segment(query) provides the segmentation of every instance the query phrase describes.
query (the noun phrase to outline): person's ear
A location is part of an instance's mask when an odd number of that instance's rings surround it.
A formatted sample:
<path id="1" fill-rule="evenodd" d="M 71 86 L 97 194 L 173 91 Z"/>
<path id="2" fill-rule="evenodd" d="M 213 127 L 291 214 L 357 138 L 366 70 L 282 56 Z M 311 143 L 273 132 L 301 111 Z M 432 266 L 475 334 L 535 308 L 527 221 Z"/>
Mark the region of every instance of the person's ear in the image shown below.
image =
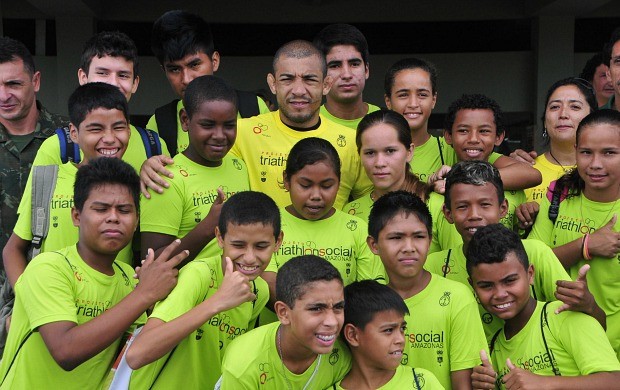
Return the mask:
<path id="1" fill-rule="evenodd" d="M 179 116 L 181 124 L 182 129 L 185 133 L 189 131 L 189 124 L 190 120 L 186 110 L 185 108 L 182 108 L 179 113 Z"/>
<path id="2" fill-rule="evenodd" d="M 80 68 L 78 70 L 78 81 L 80 85 L 81 86 L 86 84 L 87 82 L 88 84 L 88 75 L 84 69 Z"/>
<path id="3" fill-rule="evenodd" d="M 496 135 L 495 146 L 499 146 L 503 141 L 505 137 L 505 132 L 500 133 L 502 134 Z"/>
<path id="4" fill-rule="evenodd" d="M 291 324 L 290 315 L 290 310 L 291 310 L 287 304 L 281 301 L 276 301 L 274 304 L 274 311 L 282 325 L 289 325 Z"/>
<path id="5" fill-rule="evenodd" d="M 217 241 L 218 245 L 222 250 L 224 247 L 224 238 L 221 234 L 220 230 L 218 226 L 216 226 L 215 229 L 215 234 Z"/>
<path id="6" fill-rule="evenodd" d="M 279 249 L 283 241 L 284 233 L 285 232 L 281 230 L 280 233 L 277 238 L 275 245 L 274 252 L 277 252 Z"/>
<path id="7" fill-rule="evenodd" d="M 391 101 L 388 95 L 384 95 L 384 99 L 385 103 L 387 109 L 391 110 L 392 109 L 391 105 Z"/>
<path id="8" fill-rule="evenodd" d="M 446 207 L 445 202 L 442 206 L 442 210 L 444 215 L 446 219 L 450 224 L 454 224 L 454 221 L 452 217 L 451 210 Z"/>
<path id="9" fill-rule="evenodd" d="M 443 132 L 444 138 L 447 144 L 452 145 L 452 136 L 451 131 L 449 131 L 446 129 L 445 128 Z"/>
<path id="10" fill-rule="evenodd" d="M 499 204 L 500 211 L 500 215 L 499 213 L 500 219 L 505 217 L 507 215 L 509 208 L 508 201 L 505 197 L 504 199 L 500 205 Z"/>
<path id="11" fill-rule="evenodd" d="M 325 77 L 323 81 L 323 88 L 322 92 L 323 96 L 326 96 L 328 94 L 331 89 L 333 81 L 333 78 L 329 75 Z"/>
<path id="12" fill-rule="evenodd" d="M 69 124 L 70 133 L 70 137 L 73 142 L 79 145 L 78 138 L 78 133 L 79 135 L 78 128 L 72 123 Z"/>
<path id="13" fill-rule="evenodd" d="M 527 271 L 528 281 L 529 285 L 533 285 L 534 281 L 535 270 L 533 264 L 530 264 Z"/>
<path id="14" fill-rule="evenodd" d="M 369 235 L 367 238 L 367 244 L 369 247 L 372 253 L 376 255 L 379 255 L 379 249 L 377 241 L 371 236 Z"/>
<path id="15" fill-rule="evenodd" d="M 272 93 L 273 94 L 277 96 L 276 82 L 275 77 L 272 73 L 269 73 L 267 76 L 267 83 Z"/>
<path id="16" fill-rule="evenodd" d="M 356 327 L 352 324 L 349 323 L 345 325 L 343 329 L 343 333 L 344 337 L 351 346 L 355 347 L 359 346 L 359 331 L 357 327 Z"/>
<path id="17" fill-rule="evenodd" d="M 212 66 L 213 72 L 215 72 L 219 69 L 220 61 L 220 57 L 219 53 L 220 52 L 214 51 L 211 57 L 212 62 Z"/>
<path id="18" fill-rule="evenodd" d="M 71 210 L 71 217 L 73 224 L 75 227 L 79 227 L 80 225 L 80 212 L 76 207 L 72 207 Z"/>

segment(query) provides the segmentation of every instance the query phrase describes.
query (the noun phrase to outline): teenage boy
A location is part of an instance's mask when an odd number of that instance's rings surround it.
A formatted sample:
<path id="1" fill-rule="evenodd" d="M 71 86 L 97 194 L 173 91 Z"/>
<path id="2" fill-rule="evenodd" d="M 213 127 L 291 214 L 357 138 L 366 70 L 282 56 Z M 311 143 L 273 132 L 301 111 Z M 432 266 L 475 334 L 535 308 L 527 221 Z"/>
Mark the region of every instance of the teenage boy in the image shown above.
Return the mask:
<path id="1" fill-rule="evenodd" d="M 79 143 L 84 154 L 82 165 L 97 157 L 110 158 L 121 158 L 126 148 L 130 135 L 128 124 L 129 116 L 126 99 L 116 87 L 102 83 L 91 83 L 78 87 L 70 96 L 68 104 L 69 108 L 71 138 L 75 142 Z M 41 252 L 53 251 L 75 244 L 79 231 L 72 221 L 71 209 L 74 205 L 73 188 L 78 165 L 73 163 L 59 165 L 55 187 L 49 204 L 49 225 L 47 236 L 41 243 Z M 12 287 L 26 267 L 28 250 L 33 239 L 32 226 L 32 176 L 27 183 L 26 189 L 18 210 L 19 218 L 12 234 L 3 252 L 3 259 L 8 278 Z M 119 260 L 131 264 L 132 255 L 130 245 L 119 252 Z"/>
<path id="2" fill-rule="evenodd" d="M 137 49 L 134 42 L 125 33 L 117 32 L 103 32 L 93 35 L 85 44 L 82 52 L 78 74 L 78 81 L 80 85 L 93 82 L 103 82 L 117 87 L 129 103 L 132 96 L 137 90 L 140 80 L 138 72 L 139 63 Z M 141 166 L 148 157 L 144 142 L 141 134 L 134 126 L 130 124 L 131 135 L 125 152 L 122 158 L 139 172 Z M 61 149 L 59 137 L 53 136 L 44 142 L 35 159 L 33 165 L 61 165 Z M 158 139 L 162 149 L 162 154 L 170 155 L 163 139 Z M 81 156 L 83 152 L 80 148 Z"/>
<path id="3" fill-rule="evenodd" d="M 179 283 L 166 299 L 156 305 L 145 326 L 127 352 L 127 363 L 135 369 L 130 382 L 130 388 L 143 389 L 165 389 L 176 388 L 199 389 L 212 389 L 221 375 L 221 360 L 228 345 L 238 336 L 252 329 L 259 314 L 269 299 L 269 291 L 266 282 L 260 277 L 282 240 L 279 211 L 272 199 L 262 193 L 246 191 L 235 194 L 223 205 L 217 230 L 217 241 L 221 251 L 221 255 L 205 259 L 198 259 L 182 268 L 179 274 Z"/>
<path id="4" fill-rule="evenodd" d="M 503 113 L 497 102 L 483 95 L 477 94 L 464 94 L 449 106 L 445 121 L 444 136 L 447 143 L 453 147 L 457 157 L 457 161 L 488 161 L 495 147 L 500 145 L 504 138 Z M 444 201 L 443 196 L 433 192 L 429 197 L 428 203 L 433 219 L 433 241 L 431 246 L 430 253 L 454 247 L 463 242 L 453 225 L 449 224 L 446 220 L 442 210 Z M 505 225 L 512 228 L 514 219 L 514 213 L 517 206 L 525 201 L 525 194 L 522 189 L 517 191 L 505 191 L 508 207 L 506 214 L 500 221 Z M 511 168 L 530 172 L 538 178 L 540 184 L 541 177 L 539 172 L 526 164 L 515 162 Z"/>
<path id="5" fill-rule="evenodd" d="M 326 260 L 312 254 L 291 259 L 280 268 L 276 282 L 276 296 L 275 311 L 280 321 L 264 325 L 236 339 L 228 346 L 222 366 L 221 389 L 324 389 L 330 387 L 344 376 L 351 366 L 350 357 L 346 348 L 337 338 L 342 327 L 344 318 L 344 303 L 343 282 L 338 270 Z"/>
<path id="6" fill-rule="evenodd" d="M 120 250 L 129 244 L 137 226 L 139 211 L 139 179 L 133 168 L 118 159 L 98 158 L 81 167 L 75 176 L 74 201 L 71 216 L 79 231 L 78 243 L 53 252 L 43 253 L 35 258 L 15 284 L 16 297 L 12 323 L 0 368 L 0 389 L 83 388 L 100 388 L 112 365 L 122 337 L 136 321 L 144 322 L 143 314 L 153 304 L 167 295 L 176 283 L 176 265 L 186 256 L 185 252 L 170 259 L 171 250 L 179 243 L 174 243 L 155 260 L 151 250 L 142 266 L 139 284 L 134 288 L 132 268 L 115 260 Z"/>
<path id="7" fill-rule="evenodd" d="M 189 136 L 189 146 L 175 157 L 174 164 L 168 167 L 175 177 L 168 180 L 171 187 L 161 194 L 155 193 L 150 199 L 142 198 L 142 212 L 140 222 L 143 256 L 147 248 L 154 248 L 156 253 L 178 238 L 182 240 L 178 250 L 189 250 L 190 254 L 186 261 L 196 258 L 211 257 L 219 253 L 215 236 L 215 230 L 223 201 L 235 193 L 249 189 L 248 173 L 244 161 L 228 153 L 235 142 L 237 134 L 237 96 L 233 88 L 217 76 L 202 76 L 195 79 L 188 85 L 183 98 L 184 103 L 180 113 L 183 129 Z"/>
<path id="8" fill-rule="evenodd" d="M 490 345 L 490 362 L 484 350 L 481 354 L 483 365 L 475 367 L 472 382 L 474 389 L 490 389 L 498 387 L 502 389 L 544 388 L 575 389 L 616 389 L 620 380 L 620 364 L 601 326 L 591 317 L 581 313 L 565 311 L 555 315 L 562 302 L 539 303 L 530 295 L 530 286 L 533 282 L 535 269 L 529 263 L 527 254 L 517 234 L 498 224 L 479 228 L 467 248 L 467 268 L 472 284 L 481 303 L 487 310 L 505 321 L 505 326 L 496 333 Z"/>
<path id="9" fill-rule="evenodd" d="M 473 367 L 480 364 L 479 351 L 487 346 L 479 316 L 476 302 L 468 288 L 459 283 L 441 278 L 423 269 L 431 239 L 431 217 L 427 207 L 420 198 L 406 191 L 389 192 L 375 201 L 369 217 L 369 231 L 368 244 L 373 252 L 381 258 L 389 279 L 388 286 L 394 289 L 404 300 L 412 316 L 404 316 L 409 326 L 405 336 L 408 341 L 403 354 L 402 364 L 412 367 L 420 367 L 432 372 L 446 389 L 470 389 L 470 377 Z"/>
<path id="10" fill-rule="evenodd" d="M 420 368 L 412 368 L 400 365 L 405 343 L 405 334 L 407 326 L 404 316 L 410 314 L 402 298 L 391 288 L 372 280 L 366 280 L 353 283 L 345 287 L 345 315 L 342 336 L 351 351 L 353 360 L 351 369 L 344 379 L 333 388 L 338 389 L 354 389 L 358 390 L 385 389 L 413 389 L 418 390 L 445 389 L 430 371 Z"/>
<path id="11" fill-rule="evenodd" d="M 506 213 L 508 206 L 504 197 L 504 190 L 498 170 L 488 163 L 481 161 L 462 161 L 453 166 L 446 176 L 444 214 L 447 222 L 451 223 L 462 238 L 463 243 L 451 248 L 430 254 L 424 268 L 435 274 L 461 283 L 471 288 L 467 275 L 465 254 L 474 233 L 482 227 L 493 224 L 497 224 Z M 564 300 L 572 310 L 584 311 L 598 319 L 604 324 L 605 314 L 598 306 L 584 283 L 570 282 L 570 277 L 550 248 L 539 240 L 525 240 L 523 244 L 528 256 L 536 270 L 536 277 L 532 286 L 532 297 L 541 301 Z M 502 327 L 503 322 L 479 305 L 481 319 L 488 341 Z"/>
<path id="12" fill-rule="evenodd" d="M 349 24 L 331 24 L 320 31 L 314 39 L 314 44 L 325 56 L 327 64 L 327 74 L 331 79 L 331 88 L 327 95 L 325 104 L 321 106 L 320 113 L 326 118 L 340 124 L 356 130 L 359 123 L 366 114 L 376 111 L 380 108 L 363 101 L 363 91 L 369 75 L 369 53 L 366 39 L 359 29 Z"/>

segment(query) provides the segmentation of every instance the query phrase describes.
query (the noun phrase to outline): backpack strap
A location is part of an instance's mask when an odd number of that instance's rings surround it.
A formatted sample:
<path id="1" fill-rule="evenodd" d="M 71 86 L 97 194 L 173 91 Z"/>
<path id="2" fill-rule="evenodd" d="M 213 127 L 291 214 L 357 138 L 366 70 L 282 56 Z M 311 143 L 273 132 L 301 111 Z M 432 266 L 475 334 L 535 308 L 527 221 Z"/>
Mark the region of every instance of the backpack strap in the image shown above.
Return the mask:
<path id="1" fill-rule="evenodd" d="M 243 118 L 247 118 L 255 116 L 260 114 L 260 112 L 257 100 L 257 96 L 255 93 L 247 91 L 235 90 L 237 95 L 239 115 Z"/>
<path id="2" fill-rule="evenodd" d="M 59 140 L 61 160 L 63 164 L 70 161 L 78 164 L 81 160 L 79 145 L 72 140 L 70 136 L 70 131 L 69 127 L 64 127 L 54 130 Z"/>
<path id="3" fill-rule="evenodd" d="M 165 141 L 168 146 L 171 156 L 177 155 L 177 135 L 178 137 L 177 120 L 178 115 L 177 106 L 179 99 L 175 99 L 169 103 L 156 109 L 155 112 L 155 119 L 157 124 L 159 136 Z"/>
<path id="4" fill-rule="evenodd" d="M 422 389 L 419 382 L 418 378 L 415 372 L 415 368 L 412 368 L 413 377 L 415 382 L 416 388 L 417 390 L 421 390 Z"/>
<path id="5" fill-rule="evenodd" d="M 440 137 L 435 137 L 437 142 L 439 154 L 441 161 L 442 166 L 445 165 L 445 161 L 444 159 L 443 152 L 440 140 Z"/>
<path id="6" fill-rule="evenodd" d="M 32 259 L 41 251 L 42 240 L 46 238 L 49 230 L 50 216 L 50 203 L 55 187 L 58 174 L 58 165 L 46 165 L 44 166 L 34 166 L 32 173 L 33 177 L 32 184 L 32 201 L 31 205 L 32 209 L 31 217 L 32 243 Z"/>
<path id="7" fill-rule="evenodd" d="M 547 307 L 550 302 L 546 302 L 543 307 L 541 311 L 541 316 L 540 320 L 541 332 L 543 341 L 553 372 L 555 376 L 561 376 L 561 373 L 559 369 L 556 364 L 555 358 L 551 350 L 549 349 L 545 334 L 544 328 L 546 324 L 550 334 L 552 335 L 550 327 L 548 323 L 547 311 Z"/>
<path id="8" fill-rule="evenodd" d="M 554 224 L 559 214 L 560 203 L 568 196 L 568 188 L 564 187 L 560 190 L 559 188 L 556 190 L 557 181 L 552 181 L 549 186 L 547 190 L 547 198 L 551 203 L 548 212 L 548 217 Z"/>
<path id="9" fill-rule="evenodd" d="M 489 358 L 492 353 L 493 353 L 494 347 L 494 345 L 502 329 L 499 329 L 493 336 L 490 343 L 489 344 L 489 351 L 490 353 Z"/>
<path id="10" fill-rule="evenodd" d="M 158 135 L 155 131 L 135 126 L 140 135 L 146 152 L 147 159 L 154 156 L 162 154 L 162 149 L 160 140 Z"/>
<path id="11" fill-rule="evenodd" d="M 447 257 L 446 257 L 442 272 L 443 274 L 443 276 L 445 279 L 449 271 L 449 263 L 452 249 L 450 248 L 448 251 Z"/>

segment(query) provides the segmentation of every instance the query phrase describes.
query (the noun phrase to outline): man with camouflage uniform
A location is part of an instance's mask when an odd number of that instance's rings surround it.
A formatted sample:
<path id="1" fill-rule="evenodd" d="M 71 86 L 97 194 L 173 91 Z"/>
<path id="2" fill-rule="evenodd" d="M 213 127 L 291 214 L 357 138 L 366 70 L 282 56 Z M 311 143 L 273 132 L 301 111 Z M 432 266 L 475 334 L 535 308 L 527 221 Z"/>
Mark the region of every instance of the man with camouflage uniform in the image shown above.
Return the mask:
<path id="1" fill-rule="evenodd" d="M 35 95 L 40 86 L 40 72 L 35 70 L 33 59 L 27 48 L 21 42 L 3 36 L 0 40 L 0 251 L 4 247 L 11 234 L 17 219 L 17 209 L 35 156 L 42 142 L 54 133 L 55 129 L 68 125 L 68 120 L 60 116 L 48 112 L 36 99 Z M 0 325 L 0 343 L 4 345 L 4 320 Z M 4 285 L 5 273 L 1 266 L 0 285 Z M 1 291 L 0 295 L 4 295 L 5 291 Z"/>

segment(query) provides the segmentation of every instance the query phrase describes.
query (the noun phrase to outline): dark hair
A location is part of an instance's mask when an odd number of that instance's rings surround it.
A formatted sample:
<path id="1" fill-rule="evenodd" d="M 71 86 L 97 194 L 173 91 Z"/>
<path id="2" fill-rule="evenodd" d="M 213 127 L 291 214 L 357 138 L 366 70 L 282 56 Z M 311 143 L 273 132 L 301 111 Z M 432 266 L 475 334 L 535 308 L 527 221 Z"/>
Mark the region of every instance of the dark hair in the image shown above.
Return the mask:
<path id="1" fill-rule="evenodd" d="M 362 134 L 369 128 L 379 124 L 385 124 L 390 126 L 396 131 L 399 142 L 408 150 L 411 146 L 412 142 L 411 131 L 407 122 L 402 115 L 390 110 L 382 109 L 368 114 L 362 118 L 358 125 L 356 135 L 356 142 L 358 153 L 361 151 L 362 143 Z M 405 166 L 405 180 L 401 189 L 414 193 L 422 198 L 426 198 L 431 188 L 419 179 L 418 176 L 411 171 L 410 163 L 408 161 Z"/>
<path id="2" fill-rule="evenodd" d="M 112 158 L 100 157 L 89 160 L 87 164 L 80 166 L 76 174 L 74 186 L 74 207 L 81 212 L 85 203 L 92 191 L 104 185 L 109 184 L 120 185 L 126 187 L 132 197 L 137 215 L 139 215 L 140 207 L 140 179 L 134 168 L 119 158 Z"/>
<path id="3" fill-rule="evenodd" d="M 381 230 L 397 215 L 403 213 L 407 216 L 413 214 L 424 224 L 430 237 L 432 234 L 432 217 L 427 206 L 418 196 L 406 191 L 394 191 L 386 194 L 380 197 L 374 203 L 369 214 L 368 229 L 368 234 L 376 240 L 378 239 Z"/>
<path id="4" fill-rule="evenodd" d="M 601 65 L 609 66 L 609 63 L 605 63 L 604 58 L 605 56 L 603 52 L 598 52 L 591 57 L 586 63 L 584 67 L 578 77 L 581 78 L 592 83 L 596 72 L 596 68 Z"/>
<path id="5" fill-rule="evenodd" d="M 617 27 L 612 33 L 608 42 L 605 46 L 603 51 L 604 51 L 605 56 L 604 60 L 606 65 L 611 66 L 611 58 L 613 47 L 614 46 L 616 42 L 620 41 L 620 27 Z"/>
<path id="6" fill-rule="evenodd" d="M 446 181 L 445 183 L 444 202 L 446 208 L 451 211 L 451 187 L 457 184 L 465 184 L 469 185 L 482 186 L 488 183 L 492 184 L 496 190 L 499 205 L 505 200 L 503 184 L 498 170 L 493 165 L 486 161 L 461 161 L 454 165 L 445 177 Z"/>
<path id="7" fill-rule="evenodd" d="M 480 264 L 486 264 L 501 263 L 505 261 L 508 254 L 513 252 L 523 267 L 527 270 L 529 266 L 528 256 L 521 240 L 517 233 L 498 223 L 485 226 L 478 229 L 474 235 L 468 246 L 466 256 L 466 265 L 467 271 L 470 276 L 474 267 Z"/>
<path id="8" fill-rule="evenodd" d="M 118 31 L 111 32 L 105 31 L 94 35 L 84 44 L 80 62 L 80 68 L 88 75 L 92 60 L 95 56 L 101 58 L 105 56 L 116 57 L 122 57 L 133 64 L 133 75 L 134 79 L 138 77 L 139 65 L 137 48 L 133 40 L 123 33 Z"/>
<path id="9" fill-rule="evenodd" d="M 582 119 L 576 131 L 576 141 L 577 147 L 579 147 L 580 137 L 583 132 L 584 128 L 604 124 L 608 124 L 617 127 L 620 131 L 620 112 L 609 109 L 600 109 L 594 111 Z M 585 183 L 579 174 L 578 169 L 573 169 L 558 179 L 554 188 L 553 193 L 562 194 L 567 190 L 567 197 L 579 196 L 585 187 Z"/>
<path id="10" fill-rule="evenodd" d="M 503 113 L 498 103 L 494 100 L 482 94 L 463 94 L 462 96 L 450 104 L 445 119 L 444 130 L 452 134 L 452 129 L 458 111 L 467 109 L 474 110 L 480 110 L 487 109 L 493 111 L 494 121 L 496 128 L 496 135 L 499 136 L 504 133 L 503 117 Z"/>
<path id="11" fill-rule="evenodd" d="M 23 63 L 24 69 L 30 76 L 33 76 L 35 72 L 35 65 L 31 54 L 23 43 L 9 37 L 0 37 L 0 63 L 5 63 L 14 61 L 21 59 Z"/>
<path id="12" fill-rule="evenodd" d="M 202 103 L 213 101 L 226 101 L 232 103 L 237 111 L 237 95 L 234 89 L 222 79 L 216 76 L 209 75 L 205 75 L 193 79 L 187 86 L 183 99 L 184 107 L 189 118 L 197 111 Z"/>
<path id="13" fill-rule="evenodd" d="M 365 37 L 359 29 L 349 24 L 331 24 L 322 29 L 315 37 L 312 43 L 326 56 L 334 46 L 343 45 L 349 45 L 354 47 L 360 54 L 365 65 L 368 65 L 369 52 L 368 48 L 368 44 Z"/>
<path id="14" fill-rule="evenodd" d="M 281 301 L 291 308 L 293 308 L 296 301 L 304 295 L 309 284 L 315 282 L 336 280 L 343 284 L 342 278 L 338 270 L 328 261 L 320 257 L 313 255 L 306 255 L 302 256 L 294 257 L 285 263 L 278 271 L 276 278 L 276 300 Z"/>
<path id="15" fill-rule="evenodd" d="M 545 119 L 546 119 L 547 107 L 552 94 L 559 88 L 563 86 L 574 86 L 578 88 L 580 92 L 584 97 L 586 102 L 590 108 L 590 112 L 596 111 L 598 109 L 598 105 L 593 87 L 587 79 L 569 77 L 555 82 L 548 90 L 546 96 L 541 119 L 543 128 L 546 128 Z M 545 143 L 550 143 L 549 137 L 545 137 Z"/>
<path id="16" fill-rule="evenodd" d="M 398 61 L 391 66 L 386 72 L 384 80 L 384 88 L 385 96 L 390 97 L 392 92 L 396 76 L 400 71 L 407 70 L 422 69 L 428 73 L 430 78 L 432 90 L 432 94 L 437 94 L 437 71 L 434 65 L 424 60 L 416 58 L 406 58 Z"/>
<path id="17" fill-rule="evenodd" d="M 222 206 L 218 223 L 218 229 L 223 238 L 227 232 L 228 224 L 239 225 L 245 225 L 261 223 L 266 227 L 271 225 L 276 240 L 281 233 L 281 220 L 279 208 L 273 200 L 267 195 L 261 192 L 249 191 L 243 191 L 232 195 Z"/>
<path id="18" fill-rule="evenodd" d="M 151 46 L 153 53 L 162 66 L 166 62 L 176 61 L 188 55 L 203 52 L 211 59 L 215 50 L 212 33 L 207 22 L 199 16 L 183 10 L 173 10 L 165 13 L 155 21 L 152 31 Z"/>
<path id="19" fill-rule="evenodd" d="M 68 102 L 68 110 L 71 123 L 78 129 L 80 125 L 88 114 L 95 109 L 102 108 L 110 110 L 115 109 L 122 111 L 124 116 L 129 124 L 129 114 L 127 101 L 125 97 L 118 88 L 109 84 L 101 82 L 94 82 L 85 84 L 76 88 L 74 92 L 70 95 Z"/>
<path id="20" fill-rule="evenodd" d="M 300 59 L 315 56 L 319 59 L 323 76 L 324 78 L 327 73 L 327 68 L 325 56 L 313 43 L 303 40 L 294 40 L 283 45 L 275 53 L 272 65 L 274 77 L 276 74 L 276 66 L 279 60 L 282 56 L 290 58 L 295 58 Z"/>
<path id="21" fill-rule="evenodd" d="M 339 180 L 341 176 L 341 163 L 340 158 L 335 148 L 329 141 L 315 137 L 309 137 L 301 140 L 296 143 L 290 151 L 286 162 L 286 166 L 284 172 L 287 181 L 290 181 L 291 177 L 308 165 L 312 165 L 318 162 L 326 162 L 332 166 Z"/>
<path id="22" fill-rule="evenodd" d="M 363 330 L 373 319 L 379 313 L 390 311 L 395 311 L 404 316 L 409 314 L 408 308 L 401 296 L 388 286 L 381 284 L 374 280 L 364 280 L 352 283 L 344 288 L 345 305 L 344 316 L 344 324 L 351 324 L 358 328 Z"/>

